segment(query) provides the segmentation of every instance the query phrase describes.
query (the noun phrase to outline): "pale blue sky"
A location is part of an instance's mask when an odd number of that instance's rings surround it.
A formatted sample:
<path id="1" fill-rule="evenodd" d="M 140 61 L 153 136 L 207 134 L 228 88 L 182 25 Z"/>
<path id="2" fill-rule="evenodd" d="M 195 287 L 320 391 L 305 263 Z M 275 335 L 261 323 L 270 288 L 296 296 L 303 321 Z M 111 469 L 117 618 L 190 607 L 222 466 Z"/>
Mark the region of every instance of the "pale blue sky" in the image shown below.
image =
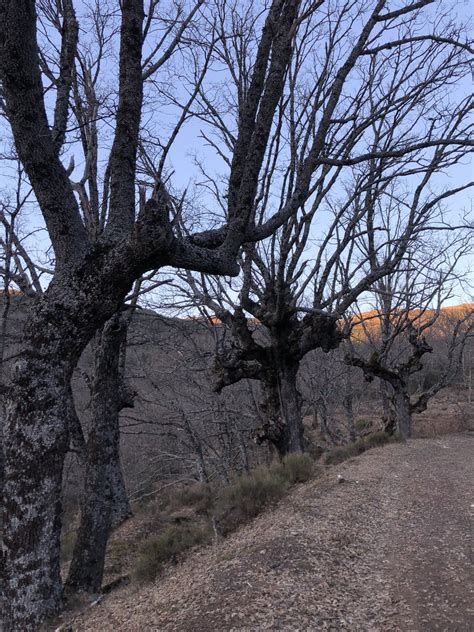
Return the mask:
<path id="1" fill-rule="evenodd" d="M 172 180 L 173 187 L 177 189 L 183 189 L 189 186 L 194 180 L 199 180 L 200 176 L 194 163 L 194 154 L 198 155 L 206 164 L 206 168 L 213 172 L 224 174 L 226 170 L 222 161 L 216 156 L 214 151 L 210 150 L 199 137 L 200 131 L 203 127 L 203 123 L 193 119 L 184 126 L 174 143 L 167 162 L 167 167 L 174 172 Z M 37 231 L 42 229 L 43 225 L 42 219 L 35 205 L 31 202 L 23 216 L 24 230 L 35 234 L 29 241 L 30 247 L 40 253 L 47 247 L 47 236 Z M 459 165 L 447 174 L 439 174 L 436 178 L 436 186 L 451 188 L 473 177 L 472 160 L 469 164 Z M 470 212 L 472 217 L 473 198 L 471 193 L 465 192 L 448 201 L 453 219 L 458 216 L 460 209 Z M 10 191 L 15 169 L 3 163 L 0 175 L 0 189 L 5 195 Z M 64 162 L 67 163 L 72 152 L 76 158 L 76 168 L 73 174 L 73 179 L 80 178 L 82 164 L 79 153 L 70 146 L 65 153 Z M 471 11 L 470 3 L 462 0 L 452 3 L 452 7 L 464 18 L 471 17 Z M 460 94 L 470 94 L 472 90 L 472 81 L 465 80 L 459 87 Z M 114 72 L 112 64 L 107 62 L 105 69 L 109 82 L 113 82 Z M 158 127 L 168 117 L 166 112 L 161 112 L 161 119 L 157 120 Z M 75 3 L 79 14 L 83 5 L 82 1 Z M 205 204 L 211 202 L 205 194 L 201 200 Z M 3 138 L 8 144 L 8 134 Z M 109 137 L 110 143 L 111 134 L 103 134 Z M 86 38 L 85 33 L 80 36 Z M 40 259 L 45 260 L 41 255 Z"/>

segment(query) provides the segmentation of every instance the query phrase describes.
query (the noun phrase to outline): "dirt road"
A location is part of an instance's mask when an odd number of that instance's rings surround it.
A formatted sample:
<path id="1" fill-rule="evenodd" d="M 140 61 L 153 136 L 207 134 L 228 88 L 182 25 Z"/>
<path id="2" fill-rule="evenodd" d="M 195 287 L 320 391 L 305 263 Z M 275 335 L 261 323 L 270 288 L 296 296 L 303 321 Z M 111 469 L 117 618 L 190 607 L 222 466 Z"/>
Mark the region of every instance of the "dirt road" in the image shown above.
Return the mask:
<path id="1" fill-rule="evenodd" d="M 397 444 L 374 450 L 330 470 L 321 479 L 300 487 L 278 506 L 220 544 L 197 552 L 181 565 L 171 568 L 154 586 L 126 588 L 113 594 L 72 625 L 74 630 L 105 631 L 110 630 L 137 631 L 211 632 L 276 630 L 291 631 L 347 630 L 354 631 L 474 631 L 474 603 L 472 558 L 474 503 L 474 436 L 467 433 L 433 439 L 415 440 L 406 445 Z M 345 479 L 338 483 L 338 474 Z"/>

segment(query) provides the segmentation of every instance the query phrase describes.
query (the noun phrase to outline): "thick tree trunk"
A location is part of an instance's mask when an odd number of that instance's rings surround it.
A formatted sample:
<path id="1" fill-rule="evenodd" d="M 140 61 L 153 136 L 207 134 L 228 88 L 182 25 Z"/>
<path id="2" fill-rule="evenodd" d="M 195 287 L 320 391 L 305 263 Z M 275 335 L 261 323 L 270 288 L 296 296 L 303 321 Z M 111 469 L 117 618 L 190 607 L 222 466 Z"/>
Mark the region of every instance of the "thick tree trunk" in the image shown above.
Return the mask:
<path id="1" fill-rule="evenodd" d="M 69 443 L 67 423 L 67 409 L 73 405 L 69 385 L 71 374 L 79 356 L 77 338 L 71 343 L 71 333 L 56 325 L 54 337 L 48 335 L 51 313 L 42 313 L 32 318 L 24 347 L 17 360 L 12 375 L 12 397 L 9 403 L 4 431 L 5 472 L 4 485 L 3 553 L 4 591 L 3 631 L 35 630 L 44 618 L 57 612 L 61 601 L 62 589 L 59 565 L 62 473 L 64 459 Z"/>
<path id="2" fill-rule="evenodd" d="M 120 464 L 120 444 L 119 413 L 122 407 L 121 392 L 123 385 L 120 369 L 120 353 L 126 334 L 126 323 L 117 314 L 105 324 L 100 334 L 96 350 L 92 394 L 92 420 L 86 446 L 84 491 L 81 506 L 81 520 L 75 545 L 67 583 L 69 588 L 90 592 L 98 592 L 101 587 L 104 568 L 106 548 L 111 527 L 130 515 L 130 509 L 126 495 Z"/>
<path id="3" fill-rule="evenodd" d="M 411 410 L 410 397 L 406 390 L 401 388 L 395 389 L 393 397 L 393 403 L 396 415 L 398 429 L 401 436 L 404 440 L 406 440 L 411 437 L 412 431 L 412 414 Z"/>
<path id="4" fill-rule="evenodd" d="M 346 414 L 346 418 L 350 441 L 353 442 L 356 440 L 356 435 L 354 415 L 353 402 L 353 391 L 350 368 L 347 365 L 345 368 L 345 380 L 344 384 L 345 390 L 344 394 L 343 403 Z"/>
<path id="5" fill-rule="evenodd" d="M 284 453 L 300 452 L 304 452 L 304 446 L 303 435 L 304 431 L 302 415 L 301 396 L 297 388 L 297 381 L 298 365 L 283 366 L 279 376 L 280 390 L 280 397 L 281 415 L 283 423 L 284 437 Z"/>
<path id="6" fill-rule="evenodd" d="M 387 434 L 392 435 L 396 432 L 397 426 L 397 416 L 394 404 L 392 403 L 390 393 L 389 395 L 389 390 L 393 390 L 390 384 L 384 380 L 380 380 L 380 392 L 382 404 L 382 419 L 383 429 Z"/>
<path id="7" fill-rule="evenodd" d="M 287 366 L 282 364 L 263 376 L 262 383 L 264 398 L 262 408 L 265 418 L 264 426 L 256 433 L 258 442 L 267 441 L 274 445 L 280 457 L 292 452 L 304 452 L 301 398 L 297 388 L 297 381 L 298 365 Z"/>
<path id="8" fill-rule="evenodd" d="M 73 410 L 70 382 L 72 374 L 81 354 L 97 329 L 116 312 L 132 282 L 135 271 L 126 258 L 128 251 L 112 252 L 99 250 L 90 253 L 85 261 L 72 270 L 66 269 L 56 275 L 45 293 L 36 299 L 24 329 L 22 348 L 13 366 L 4 431 L 5 475 L 4 480 L 3 531 L 3 580 L 4 589 L 3 628 L 4 632 L 37 630 L 46 617 L 57 612 L 61 602 L 62 588 L 60 569 L 61 493 L 64 458 L 70 443 L 69 425 Z"/>
<path id="9" fill-rule="evenodd" d="M 111 518 L 111 528 L 116 528 L 122 524 L 126 520 L 133 515 L 125 485 L 119 453 L 118 458 L 110 464 L 109 477 L 111 488 L 112 497 Z"/>
<path id="10" fill-rule="evenodd" d="M 0 404 L 0 506 L 3 506 L 3 499 L 2 501 L 3 493 L 4 465 L 4 457 L 3 434 L 3 430 L 5 421 L 5 407 L 2 401 Z M 1 526 L 1 517 L 0 519 L 0 528 Z"/>

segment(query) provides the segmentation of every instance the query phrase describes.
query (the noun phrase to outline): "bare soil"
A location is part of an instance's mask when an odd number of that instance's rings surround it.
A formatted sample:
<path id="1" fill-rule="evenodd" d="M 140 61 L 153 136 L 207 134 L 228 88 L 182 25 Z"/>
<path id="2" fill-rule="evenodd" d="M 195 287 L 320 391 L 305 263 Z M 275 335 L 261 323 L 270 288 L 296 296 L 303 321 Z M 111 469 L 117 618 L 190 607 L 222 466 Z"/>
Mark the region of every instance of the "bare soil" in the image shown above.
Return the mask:
<path id="1" fill-rule="evenodd" d="M 322 478 L 300 486 L 277 506 L 222 542 L 194 552 L 181 564 L 169 567 L 154 585 L 133 585 L 115 591 L 74 621 L 69 630 L 98 632 L 119 631 L 217 632 L 274 630 L 293 631 L 345 630 L 356 631 L 474 631 L 472 557 L 474 504 L 474 436 L 467 432 L 435 438 L 413 440 L 406 444 L 394 444 L 367 452 L 361 456 L 327 470 Z"/>

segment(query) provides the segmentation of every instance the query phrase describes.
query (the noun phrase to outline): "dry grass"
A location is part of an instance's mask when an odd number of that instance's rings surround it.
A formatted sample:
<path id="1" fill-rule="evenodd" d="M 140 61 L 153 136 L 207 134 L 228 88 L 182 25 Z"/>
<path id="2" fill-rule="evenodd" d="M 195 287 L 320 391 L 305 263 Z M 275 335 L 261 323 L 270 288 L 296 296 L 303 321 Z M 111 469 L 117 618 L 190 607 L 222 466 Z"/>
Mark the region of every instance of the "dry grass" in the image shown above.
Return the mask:
<path id="1" fill-rule="evenodd" d="M 331 465 L 340 463 L 348 459 L 359 455 L 372 448 L 400 441 L 400 438 L 398 434 L 390 435 L 382 431 L 378 431 L 369 434 L 348 445 L 337 447 L 327 453 L 325 460 L 326 464 Z"/>
<path id="2" fill-rule="evenodd" d="M 197 545 L 210 541 L 211 537 L 211 531 L 198 525 L 188 524 L 186 525 L 173 525 L 169 527 L 159 536 L 150 538 L 142 545 L 135 569 L 135 576 L 138 581 L 153 581 L 168 562 L 176 562 L 181 554 Z"/>
<path id="3" fill-rule="evenodd" d="M 154 580 L 168 562 L 173 562 L 179 559 L 185 551 L 197 545 L 207 543 L 211 538 L 213 533 L 223 536 L 230 534 L 243 524 L 254 518 L 285 496 L 290 488 L 296 484 L 307 481 L 313 477 L 317 471 L 313 460 L 308 455 L 290 454 L 282 462 L 259 468 L 247 475 L 237 477 L 229 486 L 214 486 L 203 484 L 196 484 L 177 490 L 162 501 L 158 518 L 155 523 L 158 533 L 150 535 L 140 549 L 134 565 L 133 575 L 141 582 Z"/>

